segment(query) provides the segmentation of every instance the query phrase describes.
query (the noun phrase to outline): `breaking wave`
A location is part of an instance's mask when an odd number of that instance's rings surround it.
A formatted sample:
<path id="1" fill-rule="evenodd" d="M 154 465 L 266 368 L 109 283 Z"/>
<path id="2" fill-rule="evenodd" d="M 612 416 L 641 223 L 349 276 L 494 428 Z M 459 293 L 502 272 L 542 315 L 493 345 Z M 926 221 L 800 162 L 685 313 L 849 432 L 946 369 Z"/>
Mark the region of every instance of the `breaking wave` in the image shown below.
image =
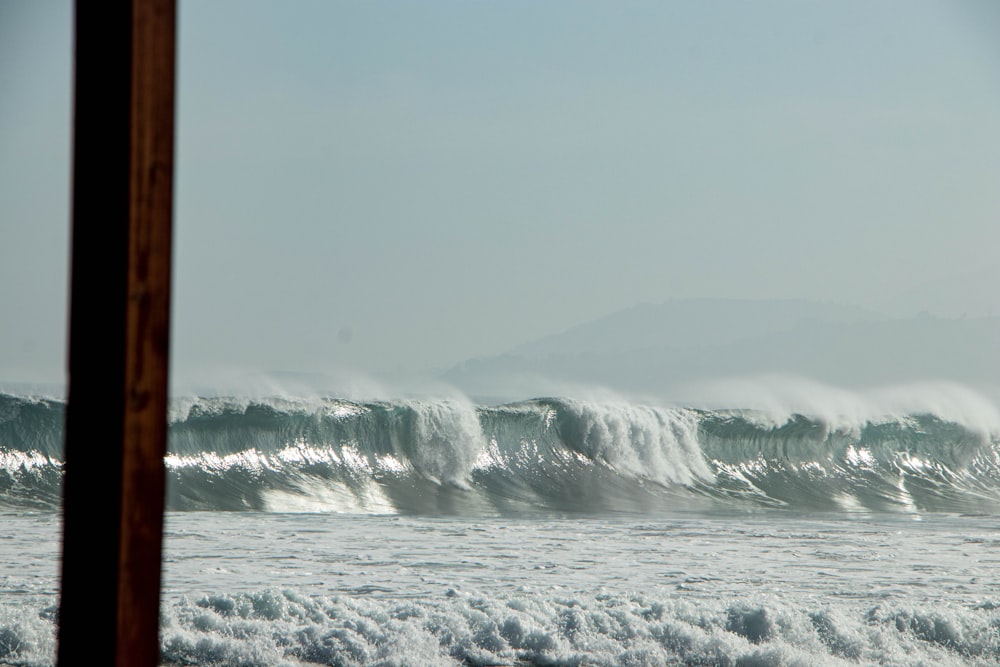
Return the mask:
<path id="1" fill-rule="evenodd" d="M 645 512 L 676 509 L 741 506 L 823 511 L 981 512 L 1000 511 L 1000 437 L 990 429 L 933 413 L 889 414 L 842 421 L 796 413 L 780 416 L 760 411 L 667 407 L 625 402 L 547 398 L 483 407 L 460 399 L 357 402 L 334 398 L 296 399 L 194 398 L 173 401 L 170 420 L 170 452 L 166 459 L 170 509 L 388 513 L 498 514 L 532 512 Z M 63 402 L 0 394 L 0 507 L 58 508 L 61 491 Z"/>

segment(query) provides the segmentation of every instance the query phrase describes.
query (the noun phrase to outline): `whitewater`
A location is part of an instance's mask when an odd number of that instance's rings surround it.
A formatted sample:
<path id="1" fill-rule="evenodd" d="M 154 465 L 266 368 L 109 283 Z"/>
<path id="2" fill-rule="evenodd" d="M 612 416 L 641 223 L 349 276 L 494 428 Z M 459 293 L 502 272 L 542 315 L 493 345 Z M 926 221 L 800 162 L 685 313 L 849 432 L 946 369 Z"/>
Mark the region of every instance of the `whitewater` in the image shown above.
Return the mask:
<path id="1" fill-rule="evenodd" d="M 794 409 L 764 404 L 736 409 L 622 399 L 549 397 L 494 404 L 458 397 L 360 400 L 331 396 L 205 396 L 174 399 L 171 406 L 161 650 L 164 665 L 701 665 L 1000 665 L 1000 521 L 1000 420 L 991 402 L 967 391 L 955 402 L 866 399 L 849 405 L 827 399 Z M 0 664 L 51 665 L 54 657 L 64 403 L 57 398 L 0 393 L 0 512 L 8 529 L 0 539 Z M 100 456 L 100 434 L 94 434 L 94 456 Z"/>

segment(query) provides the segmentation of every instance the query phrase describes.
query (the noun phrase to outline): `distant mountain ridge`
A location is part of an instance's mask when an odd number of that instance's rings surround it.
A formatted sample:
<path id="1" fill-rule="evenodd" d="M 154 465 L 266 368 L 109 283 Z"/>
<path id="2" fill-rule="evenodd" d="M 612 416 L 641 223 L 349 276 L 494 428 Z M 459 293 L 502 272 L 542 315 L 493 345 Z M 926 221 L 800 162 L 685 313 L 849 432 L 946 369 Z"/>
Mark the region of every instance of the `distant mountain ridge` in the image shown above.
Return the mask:
<path id="1" fill-rule="evenodd" d="M 896 319 L 854 306 L 795 300 L 688 299 L 636 306 L 517 347 L 503 355 L 468 360 L 450 369 L 442 379 L 472 394 L 494 393 L 527 378 L 543 378 L 547 381 L 598 385 L 620 390 L 661 394 L 697 381 L 772 373 L 797 375 L 840 386 L 855 387 L 923 380 L 943 380 L 979 385 L 1000 384 L 1000 317 L 950 319 L 925 315 Z"/>
<path id="2" fill-rule="evenodd" d="M 511 354 L 532 358 L 544 357 L 552 354 L 566 354 L 631 350 L 662 346 L 681 347 L 730 344 L 743 339 L 786 330 L 803 321 L 814 320 L 842 323 L 885 320 L 886 316 L 855 306 L 793 299 L 753 300 L 725 299 L 676 299 L 659 304 L 644 303 L 571 328 L 563 332 L 520 345 L 511 350 Z"/>

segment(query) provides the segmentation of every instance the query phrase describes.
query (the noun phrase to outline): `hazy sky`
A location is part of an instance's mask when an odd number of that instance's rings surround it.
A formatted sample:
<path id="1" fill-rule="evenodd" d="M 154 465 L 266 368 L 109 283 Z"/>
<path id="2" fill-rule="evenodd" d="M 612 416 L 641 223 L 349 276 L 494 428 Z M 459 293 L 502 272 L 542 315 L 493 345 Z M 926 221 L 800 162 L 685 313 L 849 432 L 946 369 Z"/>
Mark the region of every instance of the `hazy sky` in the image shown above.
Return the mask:
<path id="1" fill-rule="evenodd" d="M 179 377 L 232 370 L 424 370 L 506 348 L 637 303 L 681 297 L 799 297 L 878 306 L 915 287 L 996 266 L 1000 232 L 1000 13 L 990 1 L 589 2 L 487 1 L 367 2 L 214 0 L 180 3 L 174 361 Z M 71 3 L 0 0 L 0 380 L 59 380 L 64 367 L 71 104 Z"/>

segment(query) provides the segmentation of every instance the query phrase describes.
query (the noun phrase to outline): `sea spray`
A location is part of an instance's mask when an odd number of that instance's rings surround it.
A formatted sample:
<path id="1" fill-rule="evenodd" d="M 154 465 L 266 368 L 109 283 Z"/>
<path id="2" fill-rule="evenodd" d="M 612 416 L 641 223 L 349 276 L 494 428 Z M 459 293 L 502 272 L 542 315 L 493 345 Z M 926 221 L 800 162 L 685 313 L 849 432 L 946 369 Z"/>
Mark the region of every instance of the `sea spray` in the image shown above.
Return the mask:
<path id="1" fill-rule="evenodd" d="M 408 401 L 404 404 L 409 411 L 408 417 L 412 422 L 412 436 L 395 444 L 418 472 L 432 481 L 450 484 L 469 489 L 469 476 L 477 459 L 486 447 L 486 442 L 475 407 L 469 403 L 451 400 L 438 402 Z"/>
<path id="2" fill-rule="evenodd" d="M 697 439 L 698 429 L 697 414 L 681 409 L 663 409 L 649 406 L 623 403 L 600 404 L 573 400 L 564 400 L 558 403 L 559 427 L 563 443 L 625 475 L 652 480 L 666 485 L 679 484 L 690 484 L 696 479 L 708 479 L 712 474 L 703 458 Z"/>

